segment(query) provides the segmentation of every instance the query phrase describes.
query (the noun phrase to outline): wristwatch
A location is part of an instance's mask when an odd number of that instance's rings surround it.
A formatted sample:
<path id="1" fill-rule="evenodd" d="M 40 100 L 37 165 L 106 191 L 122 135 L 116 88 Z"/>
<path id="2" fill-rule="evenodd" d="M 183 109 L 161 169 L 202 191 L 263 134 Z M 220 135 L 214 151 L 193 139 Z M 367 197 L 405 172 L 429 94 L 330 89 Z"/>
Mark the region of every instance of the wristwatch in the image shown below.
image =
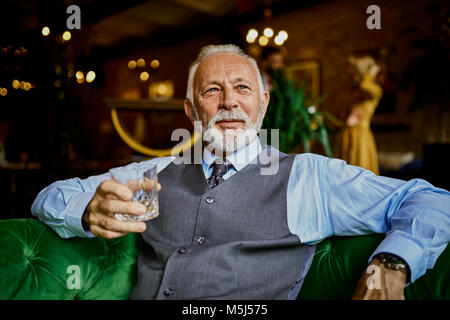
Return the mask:
<path id="1" fill-rule="evenodd" d="M 409 278 L 409 268 L 406 262 L 401 258 L 395 255 L 387 253 L 380 253 L 373 257 L 378 259 L 383 263 L 385 267 L 390 269 L 402 271 L 406 273 L 407 277 L 408 280 Z"/>

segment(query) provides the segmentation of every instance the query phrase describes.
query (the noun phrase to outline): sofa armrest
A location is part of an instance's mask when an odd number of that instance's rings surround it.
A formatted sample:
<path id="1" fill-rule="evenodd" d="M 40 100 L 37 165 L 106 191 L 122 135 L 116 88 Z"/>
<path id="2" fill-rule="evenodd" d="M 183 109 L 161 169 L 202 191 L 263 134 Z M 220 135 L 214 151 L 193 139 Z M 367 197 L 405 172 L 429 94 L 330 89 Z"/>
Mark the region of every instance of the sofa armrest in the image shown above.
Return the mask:
<path id="1" fill-rule="evenodd" d="M 346 237 L 331 237 L 323 241 L 316 246 L 316 250 L 313 261 L 297 298 L 301 300 L 332 300 L 351 299 L 357 284 L 367 267 L 369 257 L 378 246 L 380 242 L 384 239 L 385 235 L 375 234 L 371 235 Z M 405 298 L 408 300 L 433 300 L 450 299 L 450 288 L 448 284 L 450 280 L 450 248 L 447 247 L 436 262 L 433 269 L 427 270 L 427 273 L 405 288 Z"/>

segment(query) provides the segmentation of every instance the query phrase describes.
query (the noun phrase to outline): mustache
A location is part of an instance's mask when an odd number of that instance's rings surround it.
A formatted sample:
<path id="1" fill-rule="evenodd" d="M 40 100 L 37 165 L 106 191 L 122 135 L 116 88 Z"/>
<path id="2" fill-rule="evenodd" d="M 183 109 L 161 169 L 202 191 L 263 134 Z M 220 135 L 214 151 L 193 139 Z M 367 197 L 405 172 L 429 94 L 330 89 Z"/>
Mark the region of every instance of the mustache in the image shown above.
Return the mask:
<path id="1" fill-rule="evenodd" d="M 240 120 L 246 122 L 247 125 L 251 125 L 252 123 L 250 119 L 246 113 L 241 110 L 237 109 L 232 109 L 231 111 L 223 109 L 218 111 L 214 117 L 210 120 L 210 123 L 214 124 L 217 122 L 227 120 Z"/>

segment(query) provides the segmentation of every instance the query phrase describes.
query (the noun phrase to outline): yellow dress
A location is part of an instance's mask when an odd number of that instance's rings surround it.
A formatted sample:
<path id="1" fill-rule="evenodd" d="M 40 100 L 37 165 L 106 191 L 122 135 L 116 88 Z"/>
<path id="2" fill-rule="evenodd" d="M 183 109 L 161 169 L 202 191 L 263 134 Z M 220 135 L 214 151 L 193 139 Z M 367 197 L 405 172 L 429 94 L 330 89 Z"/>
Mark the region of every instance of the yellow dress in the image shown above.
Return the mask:
<path id="1" fill-rule="evenodd" d="M 362 112 L 362 118 L 355 126 L 349 127 L 345 127 L 340 134 L 338 150 L 338 157 L 344 160 L 349 164 L 359 166 L 372 171 L 376 174 L 379 174 L 379 168 L 376 145 L 370 126 L 371 119 L 382 95 L 382 89 L 370 75 L 365 75 L 360 85 L 361 89 L 368 94 L 366 98 L 355 104 L 352 108 L 359 108 Z"/>

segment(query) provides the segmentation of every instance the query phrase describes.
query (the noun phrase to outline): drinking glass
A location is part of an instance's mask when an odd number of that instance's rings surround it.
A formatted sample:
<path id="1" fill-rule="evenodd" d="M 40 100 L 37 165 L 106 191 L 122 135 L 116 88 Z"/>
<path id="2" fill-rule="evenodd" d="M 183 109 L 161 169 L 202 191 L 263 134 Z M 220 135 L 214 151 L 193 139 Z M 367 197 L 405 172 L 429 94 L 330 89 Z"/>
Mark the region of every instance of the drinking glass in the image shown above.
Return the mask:
<path id="1" fill-rule="evenodd" d="M 130 201 L 135 201 L 145 205 L 147 209 L 146 213 L 142 215 L 134 215 L 115 213 L 115 218 L 122 221 L 146 221 L 158 217 L 159 213 L 158 193 L 157 186 L 157 165 L 152 165 L 149 169 L 142 173 L 142 171 L 137 168 L 129 167 L 124 167 L 114 168 L 109 171 L 113 179 L 118 182 L 128 186 L 133 191 L 133 197 Z"/>

